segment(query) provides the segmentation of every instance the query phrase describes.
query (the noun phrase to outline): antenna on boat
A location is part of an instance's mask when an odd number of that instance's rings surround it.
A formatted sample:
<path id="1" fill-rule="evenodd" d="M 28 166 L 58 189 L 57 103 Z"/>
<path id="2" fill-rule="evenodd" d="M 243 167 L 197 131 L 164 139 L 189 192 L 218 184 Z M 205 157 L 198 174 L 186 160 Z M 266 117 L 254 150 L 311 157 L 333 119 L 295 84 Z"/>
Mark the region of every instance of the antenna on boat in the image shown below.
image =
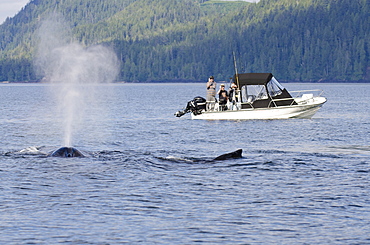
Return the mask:
<path id="1" fill-rule="evenodd" d="M 233 94 L 233 105 L 236 105 L 237 110 L 238 108 L 238 106 L 234 103 L 239 100 L 237 99 L 240 98 L 241 98 L 240 95 L 241 90 L 239 81 L 239 77 L 237 68 L 235 52 L 233 51 L 234 66 L 235 72 L 235 78 L 237 87 Z"/>
<path id="2" fill-rule="evenodd" d="M 236 80 L 238 88 L 239 90 L 239 81 L 237 67 L 236 61 L 235 52 L 233 52 L 234 65 L 235 73 Z"/>

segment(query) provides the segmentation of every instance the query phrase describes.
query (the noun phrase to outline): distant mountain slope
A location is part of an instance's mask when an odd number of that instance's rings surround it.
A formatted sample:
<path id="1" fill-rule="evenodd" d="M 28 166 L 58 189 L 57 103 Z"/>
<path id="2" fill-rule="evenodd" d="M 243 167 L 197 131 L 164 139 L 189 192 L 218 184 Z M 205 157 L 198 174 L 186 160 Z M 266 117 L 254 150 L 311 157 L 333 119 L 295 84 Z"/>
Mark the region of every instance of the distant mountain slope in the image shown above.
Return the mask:
<path id="1" fill-rule="evenodd" d="M 273 72 L 279 79 L 302 81 L 335 80 L 351 81 L 370 80 L 370 25 L 369 12 L 370 0 L 262 0 L 258 3 L 193 0 L 114 0 L 110 1 L 98 0 L 33 0 L 23 10 L 0 26 L 0 80 L 20 81 L 41 79 L 33 71 L 32 59 L 36 43 L 35 32 L 44 18 L 54 12 L 61 13 L 70 24 L 75 39 L 87 46 L 95 44 L 103 44 L 113 47 L 121 61 L 121 71 L 119 79 L 127 81 L 177 80 L 203 80 L 212 73 L 219 80 L 224 80 L 233 74 L 232 52 L 236 52 L 240 72 Z"/>

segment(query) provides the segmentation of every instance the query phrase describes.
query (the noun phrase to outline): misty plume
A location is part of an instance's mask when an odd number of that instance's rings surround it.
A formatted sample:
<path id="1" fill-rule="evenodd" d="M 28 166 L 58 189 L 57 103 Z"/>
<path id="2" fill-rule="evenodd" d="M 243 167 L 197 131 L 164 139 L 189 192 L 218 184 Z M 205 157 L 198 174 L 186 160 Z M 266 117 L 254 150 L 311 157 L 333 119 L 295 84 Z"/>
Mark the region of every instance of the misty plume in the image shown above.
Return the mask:
<path id="1" fill-rule="evenodd" d="M 99 83 L 109 83 L 115 80 L 119 71 L 119 62 L 116 55 L 113 50 L 102 45 L 97 45 L 85 47 L 73 39 L 71 28 L 60 14 L 53 14 L 40 24 L 38 32 L 37 47 L 35 62 L 36 70 L 39 76 L 43 77 L 42 81 L 50 84 L 51 90 L 55 97 L 57 105 L 57 111 L 62 119 L 64 131 L 64 146 L 72 146 L 72 137 L 75 131 L 83 126 L 84 113 L 88 107 L 98 107 L 99 103 L 96 99 L 96 88 Z"/>

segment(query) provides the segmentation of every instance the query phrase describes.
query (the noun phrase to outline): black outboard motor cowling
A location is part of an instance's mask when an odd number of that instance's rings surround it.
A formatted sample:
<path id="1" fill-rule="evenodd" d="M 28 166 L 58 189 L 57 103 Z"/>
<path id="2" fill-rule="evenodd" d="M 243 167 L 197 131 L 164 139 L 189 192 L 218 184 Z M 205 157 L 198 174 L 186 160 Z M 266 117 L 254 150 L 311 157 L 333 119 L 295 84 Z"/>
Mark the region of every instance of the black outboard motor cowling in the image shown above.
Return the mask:
<path id="1" fill-rule="evenodd" d="M 202 98 L 204 97 L 197 96 L 192 100 L 188 102 L 186 107 L 183 111 L 179 111 L 175 113 L 176 118 L 177 117 L 180 117 L 189 112 L 191 112 L 195 115 L 198 115 L 202 113 L 202 111 L 206 109 L 206 99 Z"/>

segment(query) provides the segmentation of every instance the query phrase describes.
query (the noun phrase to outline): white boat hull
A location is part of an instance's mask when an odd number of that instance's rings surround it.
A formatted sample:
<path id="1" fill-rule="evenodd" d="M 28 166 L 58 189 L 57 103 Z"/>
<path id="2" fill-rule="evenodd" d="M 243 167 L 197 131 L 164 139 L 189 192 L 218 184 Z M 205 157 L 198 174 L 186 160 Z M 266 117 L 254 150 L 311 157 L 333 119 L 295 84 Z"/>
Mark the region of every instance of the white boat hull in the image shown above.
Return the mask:
<path id="1" fill-rule="evenodd" d="M 316 97 L 309 102 L 304 103 L 300 103 L 297 105 L 265 108 L 248 109 L 232 110 L 222 111 L 204 112 L 198 115 L 191 114 L 191 119 L 216 120 L 259 120 L 280 119 L 299 118 L 303 118 L 310 119 L 320 108 L 326 101 L 326 98 L 322 97 Z"/>

